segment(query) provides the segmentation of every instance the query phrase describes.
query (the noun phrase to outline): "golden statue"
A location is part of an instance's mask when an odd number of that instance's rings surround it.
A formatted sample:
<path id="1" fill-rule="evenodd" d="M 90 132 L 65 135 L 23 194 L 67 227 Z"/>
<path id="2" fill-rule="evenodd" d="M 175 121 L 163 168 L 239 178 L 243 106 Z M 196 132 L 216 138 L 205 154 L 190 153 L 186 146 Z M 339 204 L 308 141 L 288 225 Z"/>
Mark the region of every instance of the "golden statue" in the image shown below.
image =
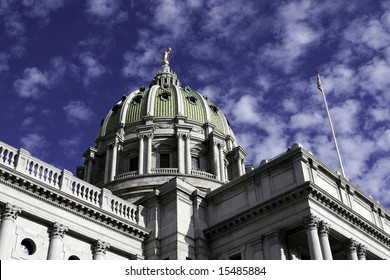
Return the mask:
<path id="1" fill-rule="evenodd" d="M 162 60 L 162 64 L 165 65 L 169 65 L 168 57 L 170 52 L 171 52 L 172 49 L 169 47 L 168 49 L 164 51 L 164 54 Z"/>

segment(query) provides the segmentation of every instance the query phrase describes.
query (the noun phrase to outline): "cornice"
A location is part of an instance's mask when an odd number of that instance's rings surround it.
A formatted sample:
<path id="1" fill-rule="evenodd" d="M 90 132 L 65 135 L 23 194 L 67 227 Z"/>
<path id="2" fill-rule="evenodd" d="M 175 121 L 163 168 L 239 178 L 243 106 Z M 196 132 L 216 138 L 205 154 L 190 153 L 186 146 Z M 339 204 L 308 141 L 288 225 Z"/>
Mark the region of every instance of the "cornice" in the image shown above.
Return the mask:
<path id="1" fill-rule="evenodd" d="M 385 232 L 377 226 L 372 223 L 352 209 L 331 197 L 327 194 L 322 191 L 318 186 L 312 184 L 310 192 L 310 198 L 318 202 L 329 210 L 336 214 L 340 217 L 369 235 L 386 246 L 390 248 L 390 235 Z"/>
<path id="2" fill-rule="evenodd" d="M 291 206 L 295 204 L 303 201 L 307 199 L 309 194 L 309 188 L 310 182 L 308 182 L 296 188 L 262 203 L 259 204 L 249 209 L 230 218 L 216 224 L 204 230 L 206 236 L 211 239 L 218 235 L 225 234 L 233 230 L 256 221 L 263 218 L 280 211 Z"/>
<path id="3" fill-rule="evenodd" d="M 55 190 L 41 182 L 37 183 L 32 180 L 28 180 L 16 174 L 10 173 L 3 169 L 0 169 L 0 182 L 6 186 L 13 188 L 35 198 L 71 213 L 97 224 L 118 232 L 124 235 L 141 240 L 142 242 L 149 234 L 149 232 L 138 225 L 129 222 L 119 217 L 115 217 L 106 211 L 84 203 L 76 198 L 70 197 L 65 193 L 62 193 Z"/>
<path id="4" fill-rule="evenodd" d="M 245 225 L 252 223 L 260 219 L 287 208 L 304 200 L 313 199 L 338 216 L 361 230 L 385 246 L 390 247 L 390 235 L 385 232 L 377 226 L 360 215 L 352 209 L 331 197 L 323 191 L 318 186 L 311 182 L 305 182 L 299 186 L 285 193 L 262 203 L 234 216 L 216 224 L 204 230 L 205 235 L 210 239 L 214 239 L 216 236 L 220 236 Z"/>

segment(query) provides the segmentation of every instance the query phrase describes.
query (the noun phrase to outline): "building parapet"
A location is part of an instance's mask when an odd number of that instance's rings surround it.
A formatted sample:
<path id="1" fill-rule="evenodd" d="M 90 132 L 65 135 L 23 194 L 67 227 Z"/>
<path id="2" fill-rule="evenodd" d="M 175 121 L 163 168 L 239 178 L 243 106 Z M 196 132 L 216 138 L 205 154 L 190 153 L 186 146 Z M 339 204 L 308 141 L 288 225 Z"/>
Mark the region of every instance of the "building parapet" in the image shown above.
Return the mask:
<path id="1" fill-rule="evenodd" d="M 142 206 L 137 206 L 122 199 L 112 194 L 109 190 L 100 188 L 93 185 L 74 176 L 71 172 L 66 169 L 62 170 L 55 167 L 34 157 L 27 151 L 23 149 L 17 149 L 0 141 L 0 169 L 4 169 L 2 173 L 6 173 L 7 169 L 11 169 L 13 174 L 20 174 L 23 179 L 27 179 L 34 183 L 29 185 L 33 186 L 35 182 L 46 189 L 49 194 L 54 188 L 59 194 L 63 193 L 79 202 L 84 206 L 99 208 L 115 216 L 143 227 L 146 225 L 142 213 Z"/>

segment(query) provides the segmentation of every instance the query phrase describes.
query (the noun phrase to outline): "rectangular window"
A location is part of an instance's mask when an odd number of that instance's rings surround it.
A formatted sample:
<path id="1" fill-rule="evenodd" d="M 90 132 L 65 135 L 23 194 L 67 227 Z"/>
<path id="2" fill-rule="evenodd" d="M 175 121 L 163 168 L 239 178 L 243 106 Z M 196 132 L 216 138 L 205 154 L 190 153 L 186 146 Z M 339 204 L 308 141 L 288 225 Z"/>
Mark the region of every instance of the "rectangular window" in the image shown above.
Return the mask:
<path id="1" fill-rule="evenodd" d="M 138 169 L 138 157 L 132 157 L 134 158 L 130 158 L 130 166 L 129 171 L 137 171 Z"/>
<path id="2" fill-rule="evenodd" d="M 170 155 L 168 154 L 160 154 L 160 168 L 169 168 L 170 166 Z"/>
<path id="3" fill-rule="evenodd" d="M 192 163 L 192 170 L 200 170 L 200 161 L 198 157 L 191 157 Z"/>

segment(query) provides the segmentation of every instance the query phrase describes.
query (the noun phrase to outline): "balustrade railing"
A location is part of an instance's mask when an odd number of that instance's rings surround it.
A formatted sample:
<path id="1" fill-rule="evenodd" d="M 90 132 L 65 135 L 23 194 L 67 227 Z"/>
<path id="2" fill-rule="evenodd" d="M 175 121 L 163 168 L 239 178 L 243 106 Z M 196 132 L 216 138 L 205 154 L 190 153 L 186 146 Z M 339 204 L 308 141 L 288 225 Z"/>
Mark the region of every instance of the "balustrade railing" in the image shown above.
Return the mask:
<path id="1" fill-rule="evenodd" d="M 109 212 L 114 215 L 138 224 L 143 224 L 143 220 L 141 214 L 140 207 L 119 198 L 114 195 L 107 189 L 102 189 L 91 184 L 76 177 L 69 171 L 65 169 L 61 170 L 34 157 L 27 151 L 23 149 L 17 149 L 0 141 L 0 167 L 5 166 L 21 173 L 25 176 L 43 183 L 42 186 L 47 185 L 76 198 L 88 204 L 102 209 Z"/>
<path id="2" fill-rule="evenodd" d="M 151 170 L 151 173 L 158 174 L 177 174 L 178 172 L 178 168 L 156 168 Z"/>

